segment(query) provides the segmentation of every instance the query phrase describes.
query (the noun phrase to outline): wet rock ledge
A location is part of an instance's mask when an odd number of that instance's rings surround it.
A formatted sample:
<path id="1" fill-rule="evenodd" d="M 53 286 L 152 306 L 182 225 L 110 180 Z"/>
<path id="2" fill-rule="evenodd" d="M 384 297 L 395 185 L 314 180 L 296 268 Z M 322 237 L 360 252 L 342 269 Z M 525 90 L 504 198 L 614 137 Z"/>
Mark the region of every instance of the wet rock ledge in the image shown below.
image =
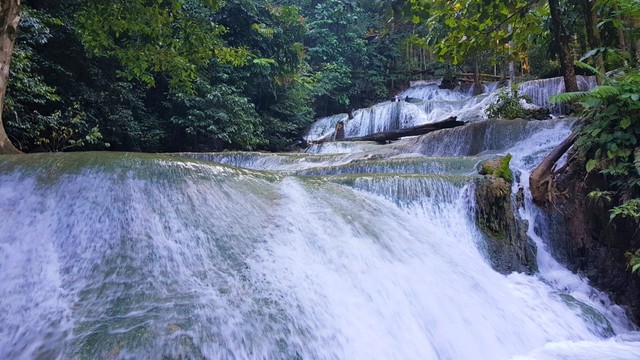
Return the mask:
<path id="1" fill-rule="evenodd" d="M 537 271 L 536 254 L 536 245 L 526 234 L 528 223 L 517 215 L 512 197 L 511 174 L 507 176 L 500 170 L 500 163 L 505 163 L 504 159 L 490 160 L 482 164 L 480 172 L 482 176 L 478 177 L 475 184 L 475 219 L 478 226 L 484 235 L 485 249 L 495 270 L 505 274 L 515 271 L 529 274 Z M 508 158 L 506 164 L 508 170 Z"/>

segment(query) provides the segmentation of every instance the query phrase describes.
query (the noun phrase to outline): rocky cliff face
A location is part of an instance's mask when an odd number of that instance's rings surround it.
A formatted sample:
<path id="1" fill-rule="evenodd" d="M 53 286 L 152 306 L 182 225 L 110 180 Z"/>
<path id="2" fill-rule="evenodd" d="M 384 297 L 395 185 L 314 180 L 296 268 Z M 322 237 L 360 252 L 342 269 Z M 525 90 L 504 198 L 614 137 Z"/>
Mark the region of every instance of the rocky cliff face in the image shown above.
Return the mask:
<path id="1" fill-rule="evenodd" d="M 605 180 L 598 175 L 586 174 L 584 163 L 577 159 L 568 164 L 565 170 L 552 176 L 552 186 L 550 186 L 546 204 L 541 204 L 545 209 L 546 223 L 538 230 L 546 232 L 544 238 L 549 239 L 549 244 L 554 254 L 558 258 L 572 270 L 588 278 L 592 285 L 610 294 L 613 301 L 625 307 L 637 324 L 640 320 L 640 276 L 631 274 L 627 266 L 627 261 L 624 255 L 627 251 L 640 248 L 640 224 L 635 220 L 627 218 L 610 220 L 609 210 L 611 206 L 605 199 L 595 200 L 588 197 L 589 192 L 599 188 Z"/>
<path id="2" fill-rule="evenodd" d="M 526 236 L 528 223 L 517 216 L 512 199 L 511 184 L 502 178 L 492 175 L 485 175 L 478 178 L 475 185 L 475 215 L 477 224 L 484 234 L 486 249 L 494 268 L 501 273 L 509 273 L 514 271 L 530 273 L 537 271 L 536 258 L 536 247 L 534 242 Z"/>

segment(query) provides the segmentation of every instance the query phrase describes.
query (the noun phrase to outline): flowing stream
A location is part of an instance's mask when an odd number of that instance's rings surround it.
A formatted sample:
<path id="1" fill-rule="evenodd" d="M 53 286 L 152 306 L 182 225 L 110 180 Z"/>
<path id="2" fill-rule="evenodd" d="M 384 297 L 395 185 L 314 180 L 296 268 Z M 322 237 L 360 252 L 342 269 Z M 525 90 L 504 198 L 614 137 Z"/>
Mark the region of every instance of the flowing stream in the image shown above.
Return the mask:
<path id="1" fill-rule="evenodd" d="M 576 359 L 640 359 L 640 337 L 620 307 L 559 264 L 547 253 L 544 239 L 534 232 L 536 209 L 530 202 L 519 212 L 530 221 L 529 235 L 537 242 L 540 273 L 503 275 L 493 270 L 483 251 L 482 237 L 473 220 L 473 182 L 478 161 L 509 152 L 519 181 L 513 186 L 527 186 L 528 172 L 570 132 L 571 120 L 482 122 L 385 145 L 332 143 L 310 149 L 316 154 L 279 154 L 239 153 L 156 155 L 121 153 L 72 153 L 0 157 L 0 359 Z"/>

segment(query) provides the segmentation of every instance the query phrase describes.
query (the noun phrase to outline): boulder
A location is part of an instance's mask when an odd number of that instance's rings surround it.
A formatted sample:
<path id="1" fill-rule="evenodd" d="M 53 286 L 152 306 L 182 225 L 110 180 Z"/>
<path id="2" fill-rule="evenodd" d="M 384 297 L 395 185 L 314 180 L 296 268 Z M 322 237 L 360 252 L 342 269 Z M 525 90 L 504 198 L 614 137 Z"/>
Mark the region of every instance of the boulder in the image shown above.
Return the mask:
<path id="1" fill-rule="evenodd" d="M 478 226 L 484 235 L 486 252 L 493 266 L 497 271 L 507 274 L 514 271 L 528 273 L 537 272 L 536 251 L 536 244 L 525 234 L 529 223 L 519 217 L 515 210 L 512 197 L 511 184 L 504 179 L 493 175 L 487 175 L 477 178 L 475 185 L 475 219 Z"/>
<path id="2" fill-rule="evenodd" d="M 609 211 L 612 206 L 622 199 L 590 198 L 589 193 L 595 189 L 604 188 L 607 180 L 602 174 L 585 172 L 585 160 L 573 154 L 564 170 L 551 175 L 550 180 L 553 186 L 549 187 L 545 197 L 546 202 L 543 206 L 543 214 L 546 224 L 540 228 L 546 232 L 542 235 L 548 240 L 550 249 L 554 255 L 571 270 L 587 278 L 591 285 L 609 294 L 614 302 L 624 307 L 635 322 L 640 324 L 640 276 L 632 274 L 627 264 L 626 252 L 640 248 L 640 224 L 637 219 L 619 217 L 611 220 Z M 621 193 L 614 197 L 634 197 L 638 195 Z"/>

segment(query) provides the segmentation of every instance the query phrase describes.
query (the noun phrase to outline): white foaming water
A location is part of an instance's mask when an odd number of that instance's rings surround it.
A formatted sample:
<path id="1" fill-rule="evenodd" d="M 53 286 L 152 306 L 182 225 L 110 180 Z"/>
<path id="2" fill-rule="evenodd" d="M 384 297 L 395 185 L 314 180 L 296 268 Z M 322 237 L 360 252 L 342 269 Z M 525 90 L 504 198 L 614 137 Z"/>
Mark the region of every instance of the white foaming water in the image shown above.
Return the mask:
<path id="1" fill-rule="evenodd" d="M 455 101 L 468 99 L 470 96 L 467 94 L 459 91 L 447 89 L 440 89 L 437 84 L 430 84 L 426 85 L 422 85 L 409 88 L 398 95 L 401 100 L 407 98 L 425 100 L 436 100 Z"/>
<path id="2" fill-rule="evenodd" d="M 304 140 L 311 142 L 318 141 L 326 139 L 334 134 L 336 125 L 339 122 L 345 122 L 348 118 L 348 114 L 338 114 L 318 119 L 314 122 L 307 131 L 304 136 Z"/>
<path id="3" fill-rule="evenodd" d="M 470 216 L 469 177 L 366 176 L 340 182 L 348 186 L 313 178 L 283 177 L 161 157 L 95 154 L 87 161 L 83 154 L 6 157 L 0 163 L 0 214 L 0 277 L 0 358 L 76 358 L 339 359 L 505 359 L 554 352 L 556 343 L 566 352 L 574 344 L 603 347 L 620 352 L 621 359 L 638 351 L 634 341 L 606 340 L 608 336 L 628 331 L 625 317 L 609 307 L 564 290 L 564 286 L 541 277 L 518 274 L 504 276 L 493 270 L 476 246 L 481 237 Z M 566 296 L 581 300 L 601 316 L 594 316 Z M 552 143 L 544 133 L 539 138 Z M 521 146 L 528 152 L 535 147 Z"/>
<path id="4" fill-rule="evenodd" d="M 606 318 L 612 331 L 619 334 L 635 328 L 624 315 L 624 310 L 611 302 L 605 294 L 589 286 L 587 280 L 569 271 L 552 256 L 543 238 L 535 230 L 536 223 L 540 217 L 539 210 L 533 202 L 529 188 L 529 176 L 534 167 L 541 162 L 548 152 L 571 134 L 570 123 L 559 122 L 556 127 L 542 131 L 514 146 L 510 151 L 514 155 L 511 166 L 518 174 L 519 182 L 514 182 L 514 194 L 520 187 L 524 188 L 525 200 L 524 206 L 518 209 L 521 217 L 529 222 L 527 235 L 534 240 L 537 246 L 537 261 L 539 269 L 538 278 L 564 294 L 568 304 L 585 309 L 591 314 L 586 317 L 592 320 L 599 317 Z M 617 336 L 606 340 L 590 341 L 553 341 L 525 356 L 515 358 L 520 359 L 633 359 L 640 358 L 640 333 L 633 332 L 628 335 Z M 609 328 L 603 328 L 608 332 Z"/>
<path id="5" fill-rule="evenodd" d="M 553 259 L 541 238 L 532 231 L 536 210 L 529 200 L 521 215 L 531 222 L 530 236 L 538 243 L 539 275 L 513 274 L 505 276 L 494 271 L 479 249 L 482 237 L 472 220 L 469 171 L 473 158 L 394 159 L 385 165 L 385 158 L 404 151 L 447 155 L 510 151 L 525 188 L 528 171 L 568 134 L 570 122 L 478 123 L 396 146 L 322 144 L 327 152 L 369 151 L 365 153 L 324 156 L 296 155 L 221 154 L 204 159 L 271 171 L 259 172 L 155 155 L 127 154 L 52 154 L 0 157 L 0 359 L 123 359 L 152 358 L 261 359 L 584 359 L 614 354 L 617 359 L 636 359 L 640 351 L 638 337 L 619 307 Z M 460 139 L 446 138 L 460 135 L 470 147 L 459 153 Z M 397 110 L 401 105 L 390 103 L 375 111 Z M 321 177 L 284 176 L 296 171 Z M 361 175 L 355 171 L 385 173 Z"/>
<path id="6" fill-rule="evenodd" d="M 459 121 L 472 122 L 487 120 L 487 116 L 485 112 L 489 105 L 497 101 L 497 92 L 498 82 L 493 82 L 483 85 L 483 95 L 473 96 L 473 84 L 452 90 L 439 88 L 437 82 L 418 84 L 409 88 L 398 95 L 399 102 L 383 102 L 368 108 L 356 110 L 351 120 L 347 114 L 340 114 L 319 119 L 313 123 L 304 138 L 309 142 L 326 141 L 331 141 L 335 130 L 336 123 L 340 121 L 345 124 L 345 137 L 358 137 L 381 132 L 441 121 L 455 115 Z M 519 84 L 519 94 L 530 97 L 535 107 L 545 107 L 550 109 L 551 113 L 558 115 L 567 113 L 568 108 L 566 104 L 552 104 L 548 101 L 550 96 L 564 92 L 564 81 L 562 77 L 529 81 Z M 577 76 L 578 86 L 581 91 L 588 90 L 596 85 L 595 77 Z M 529 103 L 523 107 L 532 107 Z"/>
<path id="7" fill-rule="evenodd" d="M 553 78 L 534 80 L 521 83 L 518 90 L 519 95 L 525 95 L 531 98 L 531 101 L 538 106 L 550 108 L 552 113 L 557 114 L 566 113 L 566 105 L 560 103 L 552 104 L 548 101 L 550 96 L 559 94 L 565 91 L 564 79 L 561 77 L 557 77 Z M 594 76 L 581 76 L 576 76 L 578 87 L 580 91 L 585 91 L 596 86 L 596 80 Z"/>

